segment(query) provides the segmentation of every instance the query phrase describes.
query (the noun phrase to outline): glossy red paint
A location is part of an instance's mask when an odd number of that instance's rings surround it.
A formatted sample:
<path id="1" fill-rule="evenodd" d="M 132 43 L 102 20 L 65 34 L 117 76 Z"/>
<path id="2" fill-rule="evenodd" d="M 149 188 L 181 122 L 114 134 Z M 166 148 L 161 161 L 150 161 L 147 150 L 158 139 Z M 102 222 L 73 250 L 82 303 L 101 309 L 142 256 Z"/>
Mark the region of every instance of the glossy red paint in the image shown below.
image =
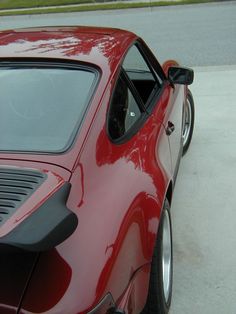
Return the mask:
<path id="1" fill-rule="evenodd" d="M 8 259 L 16 258 L 18 266 L 25 262 L 24 272 L 20 272 L 18 267 L 12 272 L 13 262 L 4 269 L 5 277 L 0 282 L 0 313 L 16 313 L 18 308 L 20 313 L 63 313 L 72 314 L 87 313 L 94 308 L 107 293 L 111 294 L 118 308 L 125 310 L 127 314 L 140 313 L 146 301 L 152 255 L 162 209 L 168 188 L 172 192 L 175 172 L 181 147 L 182 106 L 185 99 L 184 87 L 178 87 L 174 90 L 167 81 L 154 109 L 138 132 L 129 140 L 122 144 L 117 145 L 111 142 L 106 132 L 106 123 L 108 108 L 121 63 L 130 46 L 138 40 L 146 47 L 144 43 L 134 34 L 123 30 L 82 27 L 49 27 L 4 31 L 0 33 L 0 62 L 4 60 L 27 60 L 32 59 L 59 60 L 89 64 L 99 69 L 101 74 L 99 83 L 81 128 L 72 147 L 63 154 L 50 154 L 0 153 L 0 165 L 13 167 L 37 169 L 48 174 L 48 178 L 39 188 L 0 229 L 0 237 L 8 233 L 59 189 L 64 182 L 71 182 L 71 188 L 66 206 L 77 214 L 79 221 L 78 227 L 68 239 L 51 251 L 38 254 L 32 253 L 28 259 L 27 253 L 1 252 Z M 178 130 L 170 140 L 166 134 L 166 128 L 170 118 L 175 124 Z M 175 63 L 169 62 L 164 65 L 164 71 Z M 150 59 L 155 58 L 148 52 Z M 172 196 L 168 194 L 170 202 Z"/>
<path id="2" fill-rule="evenodd" d="M 83 123 L 83 127 L 79 133 L 76 142 L 66 154 L 56 155 L 42 155 L 38 156 L 31 154 L 24 155 L 14 154 L 0 154 L 0 158 L 33 161 L 39 161 L 58 165 L 69 170 L 72 169 L 87 133 L 105 89 L 112 78 L 129 45 L 137 38 L 134 34 L 120 30 L 101 29 L 90 27 L 50 27 L 42 28 L 20 29 L 0 32 L 0 56 L 1 60 L 11 60 L 15 59 L 20 60 L 32 59 L 55 60 L 70 61 L 93 65 L 102 73 L 98 87 L 95 93 L 88 113 Z"/>

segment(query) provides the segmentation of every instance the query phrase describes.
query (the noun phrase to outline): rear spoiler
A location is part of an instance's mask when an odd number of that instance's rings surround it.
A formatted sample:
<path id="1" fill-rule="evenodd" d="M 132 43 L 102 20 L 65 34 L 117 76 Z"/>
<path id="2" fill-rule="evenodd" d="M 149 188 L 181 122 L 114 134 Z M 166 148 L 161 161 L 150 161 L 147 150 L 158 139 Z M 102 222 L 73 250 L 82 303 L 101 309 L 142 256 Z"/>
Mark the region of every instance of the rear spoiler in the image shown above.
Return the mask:
<path id="1" fill-rule="evenodd" d="M 0 246 L 9 246 L 31 251 L 35 251 L 37 252 L 49 250 L 66 240 L 75 230 L 78 224 L 78 216 L 66 207 L 66 203 L 70 188 L 70 183 L 64 183 L 64 185 L 27 218 L 14 229 L 3 237 L 0 237 Z"/>

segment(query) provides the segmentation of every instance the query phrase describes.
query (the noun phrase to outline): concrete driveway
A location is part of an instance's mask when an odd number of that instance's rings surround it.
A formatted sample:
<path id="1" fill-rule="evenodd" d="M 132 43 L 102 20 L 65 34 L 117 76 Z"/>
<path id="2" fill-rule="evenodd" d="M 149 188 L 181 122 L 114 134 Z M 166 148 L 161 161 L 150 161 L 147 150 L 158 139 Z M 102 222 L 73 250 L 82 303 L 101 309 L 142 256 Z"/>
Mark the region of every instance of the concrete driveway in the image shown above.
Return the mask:
<path id="1" fill-rule="evenodd" d="M 195 99 L 196 113 L 195 127 L 192 144 L 189 151 L 183 159 L 180 168 L 172 206 L 174 249 L 174 282 L 173 299 L 171 314 L 236 314 L 236 203 L 235 199 L 236 173 L 236 66 L 223 66 L 221 67 L 213 67 L 195 68 L 195 81 L 191 88 Z"/>

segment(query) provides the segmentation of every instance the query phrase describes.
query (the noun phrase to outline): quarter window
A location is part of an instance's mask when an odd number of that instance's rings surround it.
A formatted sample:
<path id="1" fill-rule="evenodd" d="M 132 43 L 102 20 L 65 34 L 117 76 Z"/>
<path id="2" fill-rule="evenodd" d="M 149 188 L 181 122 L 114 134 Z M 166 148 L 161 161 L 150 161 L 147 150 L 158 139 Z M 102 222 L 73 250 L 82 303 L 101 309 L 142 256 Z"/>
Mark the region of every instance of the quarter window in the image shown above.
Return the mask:
<path id="1" fill-rule="evenodd" d="M 117 139 L 125 135 L 139 119 L 141 115 L 141 111 L 138 104 L 133 95 L 130 89 L 127 84 L 127 80 L 123 77 L 122 73 L 117 82 L 113 95 L 110 107 L 109 117 L 108 124 L 108 130 L 110 135 L 113 140 Z"/>

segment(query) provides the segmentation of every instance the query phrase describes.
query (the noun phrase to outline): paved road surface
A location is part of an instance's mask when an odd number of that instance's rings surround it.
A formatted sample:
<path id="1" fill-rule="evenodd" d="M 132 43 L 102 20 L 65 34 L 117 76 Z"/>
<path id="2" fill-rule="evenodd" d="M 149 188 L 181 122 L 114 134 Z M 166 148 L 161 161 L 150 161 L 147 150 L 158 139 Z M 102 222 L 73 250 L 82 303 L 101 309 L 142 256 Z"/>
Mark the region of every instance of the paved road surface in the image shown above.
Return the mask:
<path id="1" fill-rule="evenodd" d="M 87 12 L 79 13 L 33 16 L 4 17 L 0 17 L 0 29 L 27 26 L 73 24 L 107 26 L 111 26 L 129 29 L 141 35 L 157 54 L 162 62 L 170 57 L 179 60 L 182 64 L 191 66 L 214 65 L 223 65 L 236 64 L 236 1 L 232 1 L 212 4 L 152 8 L 111 11 Z"/>
<path id="2" fill-rule="evenodd" d="M 235 226 L 236 218 L 236 202 L 235 197 L 236 175 L 236 75 L 236 66 L 213 67 L 195 68 L 195 81 L 191 88 L 195 97 L 196 113 L 195 128 L 193 138 L 189 152 L 182 159 L 172 205 L 172 209 L 174 244 L 174 284 L 171 314 L 236 314 L 236 230 Z"/>

